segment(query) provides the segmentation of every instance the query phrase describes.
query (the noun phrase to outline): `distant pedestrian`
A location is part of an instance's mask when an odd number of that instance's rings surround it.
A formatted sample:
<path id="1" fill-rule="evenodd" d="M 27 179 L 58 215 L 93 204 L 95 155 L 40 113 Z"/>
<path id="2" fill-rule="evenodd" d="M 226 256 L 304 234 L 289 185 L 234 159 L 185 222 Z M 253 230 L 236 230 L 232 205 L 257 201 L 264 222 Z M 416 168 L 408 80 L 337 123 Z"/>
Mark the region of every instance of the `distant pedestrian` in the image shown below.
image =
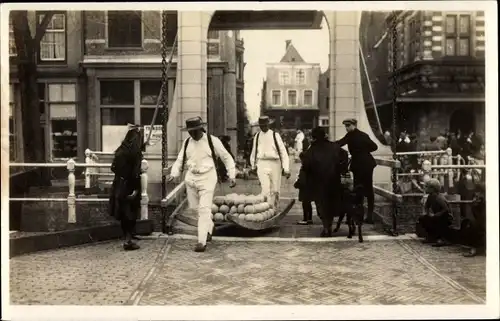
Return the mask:
<path id="1" fill-rule="evenodd" d="M 448 147 L 446 135 L 446 131 L 442 130 L 439 135 L 436 139 L 436 143 L 439 150 L 446 150 Z"/>
<path id="2" fill-rule="evenodd" d="M 303 142 L 305 138 L 305 135 L 301 129 L 298 129 L 297 132 L 295 139 L 295 152 L 296 158 L 299 158 L 300 153 L 302 153 L 303 149 Z"/>
<path id="3" fill-rule="evenodd" d="M 140 210 L 140 194 L 141 182 L 140 178 L 143 147 L 144 147 L 141 134 L 138 126 L 132 125 L 126 135 L 121 144 L 115 152 L 114 158 L 112 163 L 111 170 L 115 174 L 111 189 L 109 204 L 110 215 L 120 221 L 122 230 L 126 241 L 123 245 L 125 251 L 136 250 L 140 248 L 137 244 L 133 242 L 133 236 L 135 229 L 136 223 Z"/>
<path id="4" fill-rule="evenodd" d="M 290 163 L 288 153 L 280 135 L 276 132 L 270 129 L 270 120 L 268 116 L 261 116 L 259 119 L 259 124 L 261 131 L 256 134 L 253 141 L 253 145 L 251 155 L 252 169 L 256 170 L 262 189 L 261 194 L 267 198 L 267 202 L 275 209 L 278 209 L 282 175 L 290 179 Z"/>

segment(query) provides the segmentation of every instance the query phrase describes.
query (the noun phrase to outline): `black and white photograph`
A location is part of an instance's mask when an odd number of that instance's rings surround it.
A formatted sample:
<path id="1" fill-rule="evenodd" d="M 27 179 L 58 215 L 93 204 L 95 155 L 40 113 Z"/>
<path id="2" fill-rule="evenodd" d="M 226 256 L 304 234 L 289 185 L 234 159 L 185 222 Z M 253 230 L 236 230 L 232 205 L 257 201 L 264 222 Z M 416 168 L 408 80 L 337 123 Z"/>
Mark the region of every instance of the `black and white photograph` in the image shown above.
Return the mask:
<path id="1" fill-rule="evenodd" d="M 459 318 L 499 318 L 498 116 L 497 7 L 494 1 L 342 2 L 14 3 L 1 5 L 2 219 L 2 319 L 50 320 L 89 319 L 171 320 Z"/>

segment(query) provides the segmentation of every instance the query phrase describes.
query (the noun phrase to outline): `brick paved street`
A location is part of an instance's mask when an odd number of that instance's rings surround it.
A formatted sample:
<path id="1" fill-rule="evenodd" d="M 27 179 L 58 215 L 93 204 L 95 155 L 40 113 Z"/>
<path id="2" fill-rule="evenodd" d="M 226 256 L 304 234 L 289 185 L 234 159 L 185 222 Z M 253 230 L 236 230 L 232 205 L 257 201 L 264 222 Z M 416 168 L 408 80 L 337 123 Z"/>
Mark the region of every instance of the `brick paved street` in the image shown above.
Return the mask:
<path id="1" fill-rule="evenodd" d="M 44 252 L 16 257 L 10 260 L 12 304 L 118 305 L 124 304 L 149 305 L 290 304 L 466 304 L 481 303 L 485 298 L 485 256 L 464 259 L 454 247 L 435 249 L 412 240 L 369 241 L 361 244 L 355 241 L 315 242 L 289 242 L 225 241 L 215 238 L 206 253 L 196 253 L 192 251 L 194 240 L 161 239 L 141 240 L 142 250 L 124 253 L 117 241 Z"/>

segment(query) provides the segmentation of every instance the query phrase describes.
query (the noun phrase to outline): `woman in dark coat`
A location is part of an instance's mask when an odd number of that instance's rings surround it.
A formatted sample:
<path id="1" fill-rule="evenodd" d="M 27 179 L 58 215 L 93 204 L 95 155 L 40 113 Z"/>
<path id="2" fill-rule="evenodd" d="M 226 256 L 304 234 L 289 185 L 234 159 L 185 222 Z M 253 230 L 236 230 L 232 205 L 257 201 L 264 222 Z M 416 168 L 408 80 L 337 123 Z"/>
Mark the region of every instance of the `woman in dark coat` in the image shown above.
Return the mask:
<path id="1" fill-rule="evenodd" d="M 135 250 L 140 248 L 137 244 L 132 241 L 136 223 L 140 210 L 140 194 L 141 182 L 140 178 L 143 147 L 142 136 L 137 127 L 129 130 L 120 146 L 116 150 L 111 169 L 115 175 L 112 186 L 110 196 L 110 215 L 120 221 L 122 230 L 125 237 L 125 242 L 123 246 L 125 250 Z"/>

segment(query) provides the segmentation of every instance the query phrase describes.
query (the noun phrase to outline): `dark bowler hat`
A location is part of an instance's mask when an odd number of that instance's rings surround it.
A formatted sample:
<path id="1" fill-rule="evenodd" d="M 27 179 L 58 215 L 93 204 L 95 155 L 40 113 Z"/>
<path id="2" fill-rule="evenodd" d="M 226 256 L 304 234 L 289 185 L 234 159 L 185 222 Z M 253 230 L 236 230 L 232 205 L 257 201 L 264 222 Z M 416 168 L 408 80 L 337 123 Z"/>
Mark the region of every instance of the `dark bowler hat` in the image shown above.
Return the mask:
<path id="1" fill-rule="evenodd" d="M 320 127 L 316 127 L 312 129 L 311 133 L 311 137 L 316 140 L 321 140 L 326 138 L 326 132 L 324 128 Z"/>
<path id="2" fill-rule="evenodd" d="M 343 122 L 344 125 L 346 126 L 351 125 L 355 125 L 356 127 L 357 123 L 357 120 L 353 118 L 347 118 L 349 119 L 345 119 Z"/>
<path id="3" fill-rule="evenodd" d="M 198 129 L 203 128 L 204 124 L 205 125 L 207 124 L 202 121 L 201 117 L 197 116 L 197 117 L 190 118 L 185 121 L 186 127 L 181 130 L 185 131 L 189 131 Z"/>
<path id="4" fill-rule="evenodd" d="M 260 116 L 258 120 L 258 124 L 261 125 L 267 125 L 272 123 L 275 121 L 271 120 L 268 116 Z"/>

